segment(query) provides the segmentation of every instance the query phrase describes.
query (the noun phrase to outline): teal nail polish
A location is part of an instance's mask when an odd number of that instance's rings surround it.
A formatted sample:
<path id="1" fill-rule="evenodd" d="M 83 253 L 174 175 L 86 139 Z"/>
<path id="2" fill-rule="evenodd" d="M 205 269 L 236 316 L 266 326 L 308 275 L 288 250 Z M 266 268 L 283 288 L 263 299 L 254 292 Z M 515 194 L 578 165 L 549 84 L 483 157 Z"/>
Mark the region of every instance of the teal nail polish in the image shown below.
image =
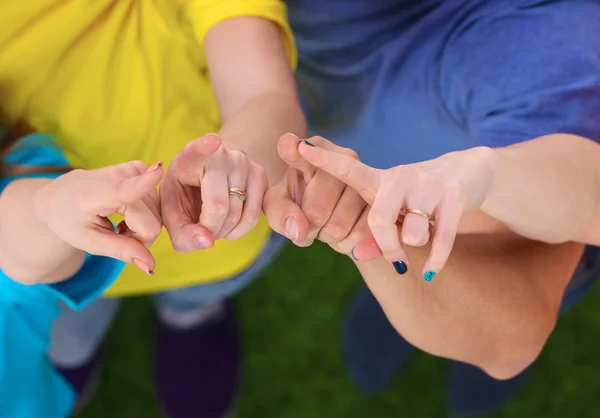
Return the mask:
<path id="1" fill-rule="evenodd" d="M 423 278 L 426 282 L 428 282 L 432 281 L 436 274 L 436 272 L 428 270 L 424 275 Z"/>
<path id="2" fill-rule="evenodd" d="M 304 142 L 304 143 L 309 146 L 314 147 L 315 147 L 315 145 L 311 143 L 307 140 L 306 139 L 302 141 Z"/>
<path id="3" fill-rule="evenodd" d="M 351 252 L 350 253 L 351 258 L 355 261 L 359 261 L 356 257 L 354 253 L 355 248 L 352 248 Z"/>

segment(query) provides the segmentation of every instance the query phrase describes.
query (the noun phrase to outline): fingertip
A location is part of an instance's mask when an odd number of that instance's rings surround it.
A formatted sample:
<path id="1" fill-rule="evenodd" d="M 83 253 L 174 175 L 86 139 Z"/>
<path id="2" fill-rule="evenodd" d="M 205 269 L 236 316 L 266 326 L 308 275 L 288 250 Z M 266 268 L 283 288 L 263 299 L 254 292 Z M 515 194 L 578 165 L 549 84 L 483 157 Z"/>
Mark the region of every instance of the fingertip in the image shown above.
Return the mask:
<path id="1" fill-rule="evenodd" d="M 358 242 L 352 251 L 351 256 L 357 261 L 371 261 L 382 257 L 383 255 L 377 243 L 373 237 L 367 237 Z"/>
<path id="2" fill-rule="evenodd" d="M 187 144 L 185 148 L 193 152 L 201 154 L 206 156 L 211 155 L 217 151 L 221 145 L 222 141 L 221 136 L 215 133 L 210 133 Z"/>
<path id="3" fill-rule="evenodd" d="M 146 172 L 152 172 L 160 170 L 163 166 L 163 162 L 161 161 L 157 161 L 159 162 L 156 162 L 147 168 Z"/>
<path id="4" fill-rule="evenodd" d="M 433 279 L 437 274 L 438 273 L 434 270 L 425 270 L 424 274 L 423 275 L 423 280 L 426 282 L 431 282 Z"/>
<path id="5" fill-rule="evenodd" d="M 132 263 L 135 265 L 144 273 L 151 276 L 154 275 L 155 263 L 155 259 L 149 251 L 144 252 L 146 253 L 141 253 L 132 258 Z"/>
<path id="6" fill-rule="evenodd" d="M 297 160 L 298 156 L 298 147 L 301 142 L 298 137 L 292 134 L 285 134 L 281 136 L 277 146 L 279 155 L 284 161 L 288 162 Z"/>

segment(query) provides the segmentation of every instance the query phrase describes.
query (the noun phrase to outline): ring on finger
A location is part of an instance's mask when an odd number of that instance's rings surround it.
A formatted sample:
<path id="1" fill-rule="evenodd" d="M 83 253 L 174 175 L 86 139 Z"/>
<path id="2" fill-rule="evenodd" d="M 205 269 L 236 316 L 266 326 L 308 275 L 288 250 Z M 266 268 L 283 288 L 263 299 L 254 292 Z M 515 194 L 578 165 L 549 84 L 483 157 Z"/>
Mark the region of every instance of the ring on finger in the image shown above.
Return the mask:
<path id="1" fill-rule="evenodd" d="M 247 194 L 246 191 L 240 188 L 230 187 L 228 190 L 228 194 L 233 196 L 237 196 L 243 203 L 247 198 Z"/>
<path id="2" fill-rule="evenodd" d="M 407 214 L 410 213 L 426 218 L 429 221 L 431 221 L 432 217 L 432 215 L 424 211 L 417 209 L 411 208 L 407 208 L 406 211 Z"/>

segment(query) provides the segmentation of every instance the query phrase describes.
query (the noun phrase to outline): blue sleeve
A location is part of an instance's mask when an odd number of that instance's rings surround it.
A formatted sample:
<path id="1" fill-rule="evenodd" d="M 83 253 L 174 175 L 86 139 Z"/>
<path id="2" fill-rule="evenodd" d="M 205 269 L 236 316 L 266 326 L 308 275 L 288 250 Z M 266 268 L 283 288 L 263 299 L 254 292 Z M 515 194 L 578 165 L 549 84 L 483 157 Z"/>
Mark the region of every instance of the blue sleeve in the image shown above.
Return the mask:
<path id="1" fill-rule="evenodd" d="M 552 133 L 570 133 L 600 141 L 600 2 L 582 0 L 564 1 L 522 0 L 519 7 L 503 10 L 501 15 L 481 16 L 466 20 L 461 31 L 446 47 L 441 73 L 441 83 L 447 107 L 453 116 L 471 135 L 476 145 L 503 146 Z"/>
<path id="2" fill-rule="evenodd" d="M 38 307 L 48 304 L 55 305 L 57 300 L 62 300 L 72 309 L 77 310 L 81 309 L 94 300 L 100 297 L 104 292 L 119 276 L 125 265 L 122 261 L 106 257 L 92 256 L 88 254 L 82 267 L 74 276 L 62 282 L 51 284 L 41 284 L 30 286 L 18 283 L 9 278 L 0 269 L 0 302 L 16 303 Z"/>
<path id="3" fill-rule="evenodd" d="M 14 282 L 0 270 L 0 296 L 6 301 L 14 301 L 26 304 L 30 303 L 37 304 L 47 301 L 55 302 L 57 298 L 62 300 L 73 309 L 80 309 L 94 299 L 98 297 L 117 279 L 124 267 L 124 262 L 106 257 L 93 256 L 88 254 L 82 267 L 72 278 L 56 284 L 28 286 Z M 5 163 L 29 166 L 52 167 L 67 167 L 68 163 L 61 150 L 50 135 L 34 134 L 21 139 L 10 153 L 4 159 Z M 4 189 L 9 183 L 17 179 L 27 177 L 34 177 L 55 178 L 61 173 L 41 173 L 7 177 L 0 179 L 0 191 Z"/>

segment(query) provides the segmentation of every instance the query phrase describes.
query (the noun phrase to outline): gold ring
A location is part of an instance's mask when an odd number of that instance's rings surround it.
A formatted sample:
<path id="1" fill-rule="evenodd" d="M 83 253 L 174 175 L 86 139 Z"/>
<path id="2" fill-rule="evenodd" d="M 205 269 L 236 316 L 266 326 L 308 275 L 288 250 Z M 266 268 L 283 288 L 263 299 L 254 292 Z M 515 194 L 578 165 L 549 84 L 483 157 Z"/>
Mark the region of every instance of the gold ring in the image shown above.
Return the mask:
<path id="1" fill-rule="evenodd" d="M 428 213 L 417 209 L 407 208 L 406 211 L 407 214 L 410 213 L 424 217 L 429 221 L 430 219 L 431 221 L 431 214 Z"/>
<path id="2" fill-rule="evenodd" d="M 239 197 L 242 202 L 246 200 L 247 198 L 247 193 L 243 189 L 237 188 L 229 188 L 228 193 L 230 195 L 234 195 L 238 197 Z"/>

